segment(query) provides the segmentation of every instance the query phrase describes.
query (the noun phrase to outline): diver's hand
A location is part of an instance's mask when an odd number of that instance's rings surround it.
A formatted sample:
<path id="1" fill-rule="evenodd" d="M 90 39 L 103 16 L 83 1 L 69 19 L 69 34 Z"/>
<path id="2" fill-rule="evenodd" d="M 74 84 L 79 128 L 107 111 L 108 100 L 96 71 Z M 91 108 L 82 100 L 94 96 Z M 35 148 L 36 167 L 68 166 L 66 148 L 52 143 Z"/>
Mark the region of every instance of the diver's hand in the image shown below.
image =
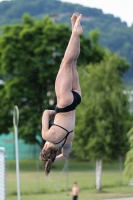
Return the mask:
<path id="1" fill-rule="evenodd" d="M 51 142 L 46 141 L 43 148 L 45 150 L 49 147 L 50 143 Z"/>

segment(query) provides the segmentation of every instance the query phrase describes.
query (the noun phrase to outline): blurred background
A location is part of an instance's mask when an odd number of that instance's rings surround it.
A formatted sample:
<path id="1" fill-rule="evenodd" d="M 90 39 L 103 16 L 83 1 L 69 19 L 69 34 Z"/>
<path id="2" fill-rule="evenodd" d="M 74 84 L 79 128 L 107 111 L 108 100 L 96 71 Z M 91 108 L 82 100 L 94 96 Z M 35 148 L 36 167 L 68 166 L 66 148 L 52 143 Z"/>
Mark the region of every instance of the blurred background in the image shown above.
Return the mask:
<path id="1" fill-rule="evenodd" d="M 79 198 L 89 200 L 125 196 L 133 196 L 132 179 L 133 181 L 133 69 L 133 19 L 131 14 L 133 6 L 131 0 L 126 0 L 114 2 L 102 0 L 100 3 L 96 0 L 92 2 L 88 1 L 68 0 L 70 1 L 48 0 L 14 0 L 4 1 L 0 1 L 0 147 L 5 147 L 6 165 L 6 173 L 5 177 L 6 181 L 6 199 L 15 200 L 17 197 L 17 186 L 15 160 L 15 137 L 13 123 L 13 109 L 16 104 L 19 109 L 18 143 L 19 151 L 20 177 L 20 189 L 23 200 L 33 199 L 72 199 L 71 195 L 67 195 L 71 190 L 73 182 L 77 181 L 81 190 Z M 70 19 L 73 13 L 82 13 L 82 19 L 81 23 L 84 32 L 81 38 L 81 52 L 78 61 L 78 69 L 83 96 L 81 105 L 77 109 L 75 136 L 72 149 L 69 160 L 59 163 L 54 164 L 49 178 L 45 180 L 43 163 L 39 162 L 39 154 L 45 142 L 41 137 L 41 120 L 42 114 L 45 109 L 54 109 L 56 104 L 54 88 L 55 78 L 67 45 L 71 32 L 71 23 Z"/>

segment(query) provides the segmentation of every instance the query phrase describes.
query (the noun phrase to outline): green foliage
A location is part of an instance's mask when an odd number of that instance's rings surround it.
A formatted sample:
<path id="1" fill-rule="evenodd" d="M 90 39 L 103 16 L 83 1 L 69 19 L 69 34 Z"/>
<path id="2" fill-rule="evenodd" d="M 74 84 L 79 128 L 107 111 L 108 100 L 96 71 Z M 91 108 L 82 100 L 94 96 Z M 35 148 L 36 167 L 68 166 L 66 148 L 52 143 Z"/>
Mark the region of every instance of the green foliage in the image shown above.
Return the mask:
<path id="1" fill-rule="evenodd" d="M 124 171 L 125 179 L 128 180 L 128 181 L 133 179 L 133 126 L 128 133 L 127 135 L 128 135 L 130 146 L 130 148 L 126 155 L 126 157 L 124 165 L 125 166 Z"/>
<path id="2" fill-rule="evenodd" d="M 127 24 L 125 22 L 121 22 L 120 18 L 114 16 L 110 14 L 103 14 L 102 10 L 93 8 L 85 7 L 78 4 L 73 4 L 65 2 L 54 0 L 39 0 L 33 1 L 35 0 L 26 1 L 21 0 L 17 1 L 4 1 L 0 2 L 0 26 L 7 24 L 21 23 L 21 19 L 24 13 L 27 13 L 34 17 L 38 19 L 42 19 L 45 15 L 49 14 L 51 17 L 55 14 L 57 19 L 56 22 L 59 23 L 65 23 L 70 25 L 70 18 L 73 12 L 78 12 L 83 14 L 82 24 L 84 28 L 84 33 L 88 38 L 88 32 L 94 29 L 99 29 L 101 33 L 100 44 L 108 48 L 112 51 L 119 53 L 121 56 L 125 56 L 132 66 L 131 67 L 126 75 L 124 75 L 124 80 L 128 85 L 132 85 L 133 63 L 133 36 L 132 38 L 133 32 L 133 26 L 127 28 Z"/>
<path id="3" fill-rule="evenodd" d="M 86 67 L 82 67 L 80 71 L 80 79 L 83 97 L 81 105 L 77 108 L 77 123 L 76 125 L 74 145 L 73 146 L 74 152 L 79 158 L 87 160 L 92 159 L 116 159 L 120 155 L 125 155 L 127 148 L 128 144 L 126 136 L 127 130 L 129 127 L 126 122 L 129 118 L 128 107 L 128 102 L 127 98 L 123 93 L 124 85 L 121 79 L 120 66 L 121 62 L 121 69 L 127 69 L 128 65 L 123 59 L 119 58 L 119 56 L 111 54 L 107 52 L 103 60 L 99 63 L 95 64 L 91 64 Z"/>
<path id="4" fill-rule="evenodd" d="M 91 41 L 95 44 L 99 43 L 99 38 L 101 34 L 101 32 L 97 29 L 94 31 L 90 31 L 89 33 Z"/>

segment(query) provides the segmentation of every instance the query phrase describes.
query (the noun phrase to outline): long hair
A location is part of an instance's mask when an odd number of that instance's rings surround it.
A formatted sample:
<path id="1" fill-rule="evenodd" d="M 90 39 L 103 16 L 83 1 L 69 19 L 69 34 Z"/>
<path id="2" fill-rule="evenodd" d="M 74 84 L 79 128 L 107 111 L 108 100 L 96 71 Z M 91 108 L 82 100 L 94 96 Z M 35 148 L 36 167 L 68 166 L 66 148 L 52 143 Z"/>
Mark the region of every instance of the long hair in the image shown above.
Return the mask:
<path id="1" fill-rule="evenodd" d="M 44 150 L 43 148 L 40 154 L 40 160 L 45 162 L 45 174 L 47 177 L 50 172 L 53 161 L 54 162 L 58 149 L 59 148 L 55 147 L 51 146 L 52 147 L 48 147 L 48 149 Z"/>

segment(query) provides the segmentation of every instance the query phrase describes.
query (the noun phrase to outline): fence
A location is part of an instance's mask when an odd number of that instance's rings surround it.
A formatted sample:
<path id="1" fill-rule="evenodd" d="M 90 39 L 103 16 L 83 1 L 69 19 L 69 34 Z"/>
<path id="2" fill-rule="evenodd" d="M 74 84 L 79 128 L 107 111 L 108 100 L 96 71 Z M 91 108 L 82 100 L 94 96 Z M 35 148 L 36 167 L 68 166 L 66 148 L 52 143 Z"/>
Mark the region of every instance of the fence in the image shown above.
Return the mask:
<path id="1" fill-rule="evenodd" d="M 40 151 L 41 151 L 40 147 L 36 144 L 33 145 L 27 144 L 23 141 L 25 140 L 19 139 L 18 142 L 19 154 L 19 158 L 20 160 L 25 159 L 38 159 Z M 0 135 L 0 146 L 5 148 L 6 154 L 7 155 L 6 159 L 9 160 L 15 160 L 15 143 L 14 134 L 12 133 L 8 134 L 4 134 Z M 41 138 L 37 138 L 40 139 L 41 141 Z"/>

